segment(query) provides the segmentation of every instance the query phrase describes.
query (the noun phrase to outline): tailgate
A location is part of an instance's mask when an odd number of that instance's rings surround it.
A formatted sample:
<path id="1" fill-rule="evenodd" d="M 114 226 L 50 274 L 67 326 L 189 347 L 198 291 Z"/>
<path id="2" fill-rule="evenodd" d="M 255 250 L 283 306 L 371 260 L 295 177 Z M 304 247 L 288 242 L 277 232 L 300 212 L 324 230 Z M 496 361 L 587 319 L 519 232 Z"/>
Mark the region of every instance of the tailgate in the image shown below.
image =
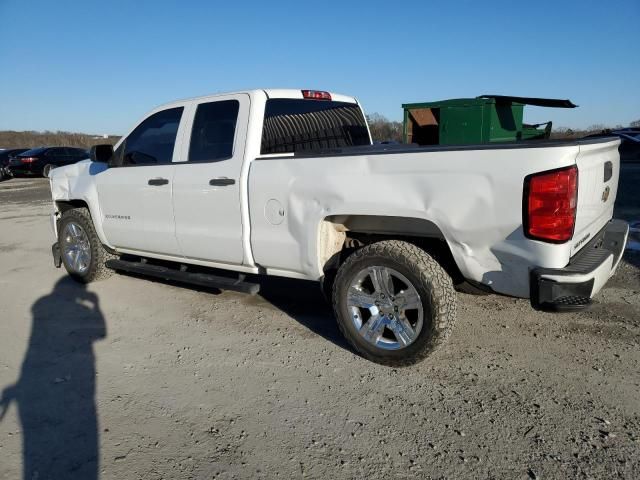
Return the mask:
<path id="1" fill-rule="evenodd" d="M 576 222 L 571 248 L 571 257 L 584 246 L 599 232 L 612 217 L 614 205 L 617 193 L 620 162 L 618 148 L 620 141 L 616 139 L 604 142 L 582 143 L 576 161 L 578 169 L 578 192 Z"/>

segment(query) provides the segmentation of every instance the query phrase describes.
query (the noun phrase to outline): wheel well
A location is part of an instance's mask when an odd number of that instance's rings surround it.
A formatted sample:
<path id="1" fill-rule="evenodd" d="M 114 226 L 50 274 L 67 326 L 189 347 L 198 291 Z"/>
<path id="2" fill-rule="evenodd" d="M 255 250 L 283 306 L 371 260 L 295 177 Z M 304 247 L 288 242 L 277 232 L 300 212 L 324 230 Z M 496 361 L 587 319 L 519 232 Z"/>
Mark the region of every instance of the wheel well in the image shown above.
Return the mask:
<path id="1" fill-rule="evenodd" d="M 88 208 L 87 203 L 82 200 L 67 200 L 63 201 L 55 201 L 58 210 L 61 214 L 71 209 L 78 208 Z"/>
<path id="2" fill-rule="evenodd" d="M 61 200 L 55 202 L 58 212 L 56 223 L 56 229 L 59 227 L 59 223 L 63 214 L 67 211 L 73 209 L 82 208 L 86 208 L 90 219 L 92 222 L 94 221 L 92 217 L 91 212 L 88 205 L 85 201 L 81 200 Z M 106 245 L 102 244 L 103 248 L 110 254 L 115 254 L 115 250 L 113 248 Z M 95 222 L 94 227 L 95 229 Z"/>
<path id="3" fill-rule="evenodd" d="M 383 216 L 357 215 L 340 215 L 325 218 L 321 229 L 320 256 L 326 278 L 330 277 L 346 259 L 354 251 L 366 245 L 384 240 L 401 240 L 415 245 L 427 252 L 443 267 L 451 277 L 455 285 L 462 283 L 464 279 L 454 259 L 448 244 L 440 229 L 434 223 L 424 219 Z M 327 231 L 332 233 L 327 237 Z"/>
<path id="4" fill-rule="evenodd" d="M 56 231 L 59 227 L 59 223 L 63 214 L 67 211 L 77 208 L 88 208 L 87 203 L 81 200 L 63 200 L 54 202 L 59 213 L 56 216 Z"/>

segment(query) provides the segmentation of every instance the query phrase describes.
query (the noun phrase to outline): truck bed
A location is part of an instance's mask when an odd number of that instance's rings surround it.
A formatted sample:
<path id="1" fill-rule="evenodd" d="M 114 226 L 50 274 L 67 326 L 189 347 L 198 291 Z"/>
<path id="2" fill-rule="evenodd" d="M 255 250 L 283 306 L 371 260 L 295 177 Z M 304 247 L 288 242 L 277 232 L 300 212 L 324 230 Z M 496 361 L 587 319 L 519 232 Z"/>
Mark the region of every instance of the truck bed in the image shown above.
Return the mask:
<path id="1" fill-rule="evenodd" d="M 378 144 L 338 148 L 317 149 L 297 152 L 293 154 L 273 155 L 263 157 L 259 159 L 274 159 L 296 157 L 305 157 L 373 155 L 413 153 L 460 151 L 517 149 L 578 146 L 612 142 L 612 137 L 604 137 L 602 138 L 567 139 L 534 140 L 528 141 L 482 144 L 421 146 L 413 144 Z"/>
<path id="2" fill-rule="evenodd" d="M 390 223 L 390 216 L 417 220 L 422 226 L 412 229 L 412 233 L 438 237 L 446 241 L 463 277 L 488 286 L 497 292 L 520 297 L 529 297 L 529 267 L 564 268 L 574 254 L 611 219 L 616 194 L 619 164 L 616 141 L 609 139 L 557 139 L 511 143 L 452 146 L 371 145 L 259 156 L 251 165 L 249 175 L 249 204 L 251 215 L 251 243 L 256 262 L 277 273 L 317 280 L 323 273 L 318 267 L 322 252 L 317 242 L 319 226 L 327 222 L 338 223 L 341 230 L 376 216 L 380 225 Z M 578 209 L 574 241 L 557 244 L 528 239 L 523 230 L 523 190 L 525 179 L 532 174 L 573 166 L 579 166 Z M 601 200 L 605 162 L 611 167 L 607 201 Z"/>

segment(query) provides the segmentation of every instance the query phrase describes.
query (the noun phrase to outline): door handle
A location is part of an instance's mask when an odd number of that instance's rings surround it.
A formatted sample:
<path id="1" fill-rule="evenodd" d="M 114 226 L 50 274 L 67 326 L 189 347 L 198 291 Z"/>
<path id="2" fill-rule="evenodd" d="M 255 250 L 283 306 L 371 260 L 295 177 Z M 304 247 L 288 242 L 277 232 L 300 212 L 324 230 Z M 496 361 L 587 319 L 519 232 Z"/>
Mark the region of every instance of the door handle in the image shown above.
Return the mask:
<path id="1" fill-rule="evenodd" d="M 157 186 L 165 185 L 169 183 L 169 179 L 159 178 L 148 179 L 148 185 Z"/>
<path id="2" fill-rule="evenodd" d="M 218 178 L 212 179 L 209 181 L 209 185 L 214 186 L 226 186 L 235 184 L 235 179 L 231 179 L 224 177 L 220 177 Z"/>

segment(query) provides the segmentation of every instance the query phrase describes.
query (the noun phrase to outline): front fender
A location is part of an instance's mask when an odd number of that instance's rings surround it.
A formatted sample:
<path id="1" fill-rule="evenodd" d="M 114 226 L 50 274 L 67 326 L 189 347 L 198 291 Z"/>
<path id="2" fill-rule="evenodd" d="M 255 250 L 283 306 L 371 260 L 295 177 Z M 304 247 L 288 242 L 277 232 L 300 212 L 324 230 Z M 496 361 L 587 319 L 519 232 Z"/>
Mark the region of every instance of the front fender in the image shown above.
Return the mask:
<path id="1" fill-rule="evenodd" d="M 108 168 L 106 164 L 85 160 L 75 164 L 57 168 L 51 171 L 50 176 L 51 192 L 54 205 L 54 215 L 52 221 L 54 233 L 57 239 L 57 221 L 60 217 L 63 210 L 62 205 L 69 204 L 74 206 L 83 204 L 89 209 L 96 232 L 102 244 L 108 247 L 113 248 L 105 234 L 103 227 L 103 218 L 99 203 L 96 180 L 96 176 Z"/>

